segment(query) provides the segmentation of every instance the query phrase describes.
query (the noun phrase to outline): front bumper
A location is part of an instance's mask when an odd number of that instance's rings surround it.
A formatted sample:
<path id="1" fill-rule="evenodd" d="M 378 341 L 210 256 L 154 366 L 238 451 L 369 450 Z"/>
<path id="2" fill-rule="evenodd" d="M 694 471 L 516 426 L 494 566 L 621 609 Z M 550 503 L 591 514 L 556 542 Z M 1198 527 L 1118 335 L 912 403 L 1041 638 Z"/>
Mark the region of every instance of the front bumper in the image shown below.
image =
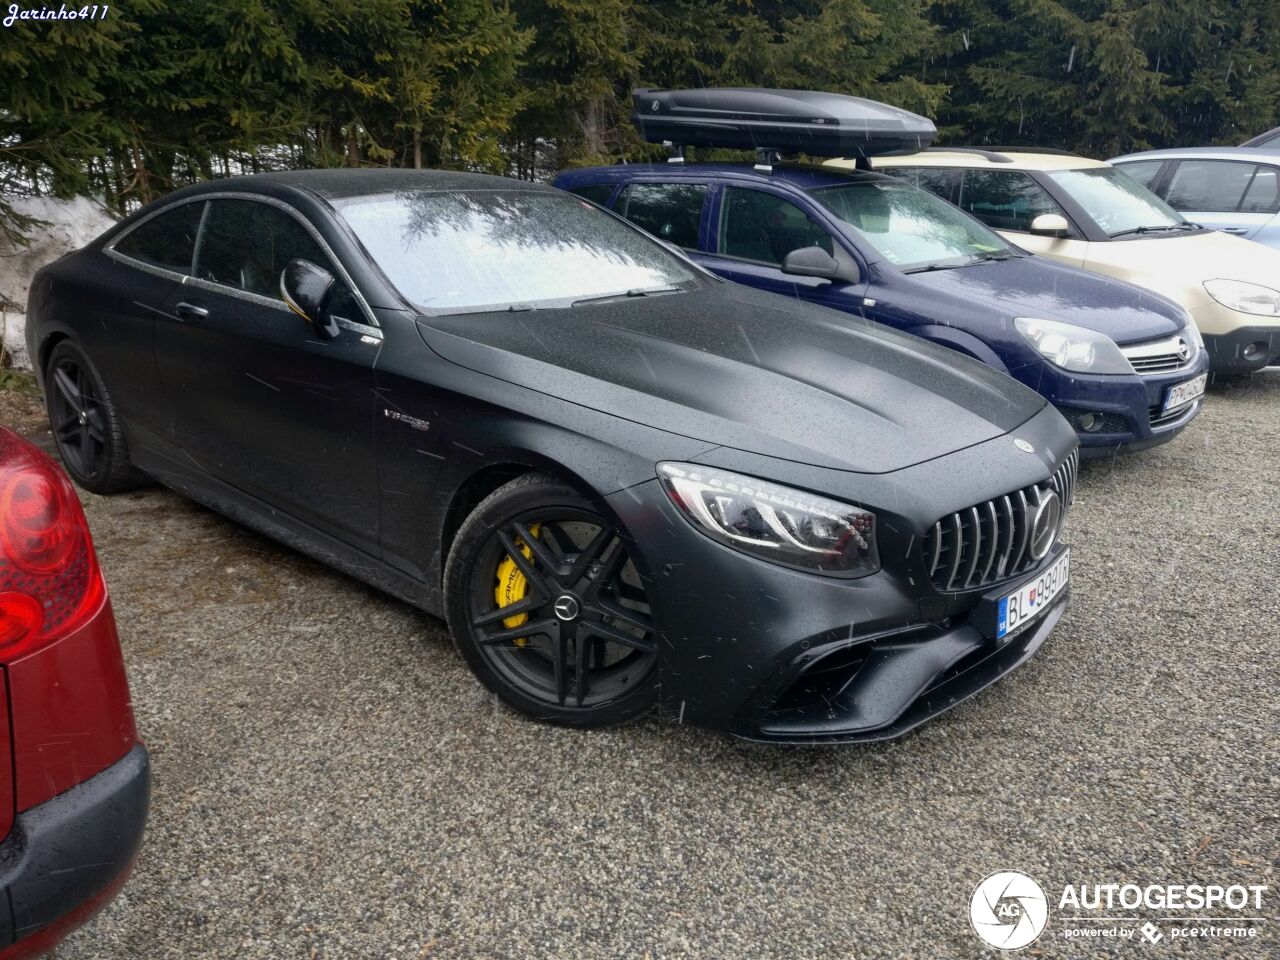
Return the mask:
<path id="1" fill-rule="evenodd" d="M 994 591 L 1009 592 L 1055 562 L 1056 550 L 1033 570 L 999 585 L 946 593 L 935 590 L 921 550 L 924 535 L 940 517 L 1007 491 L 992 489 L 992 476 L 1013 490 L 1039 481 L 1074 448 L 1074 437 L 1061 419 L 1048 408 L 1014 433 L 1039 452 L 1024 453 L 1009 435 L 890 475 L 843 474 L 721 449 L 702 458 L 725 468 L 876 508 L 879 549 L 885 567 L 873 575 L 854 579 L 817 575 L 772 564 L 716 543 L 693 527 L 670 501 L 656 480 L 615 493 L 607 501 L 626 530 L 631 531 L 656 618 L 660 625 L 660 706 L 664 713 L 685 723 L 723 730 L 745 738 L 781 742 L 840 742 L 893 738 L 947 709 L 1008 673 L 1038 649 L 1059 619 L 1061 604 L 1007 644 L 997 644 L 980 622 L 982 600 Z M 817 725 L 782 715 L 796 701 L 797 682 L 814 661 L 845 655 L 868 662 L 840 664 L 849 681 L 839 685 L 851 698 Z M 894 504 L 894 513 L 875 505 Z"/>
<path id="2" fill-rule="evenodd" d="M 1164 416 L 1163 403 L 1169 387 L 1194 379 L 1209 370 L 1208 353 L 1203 351 L 1190 365 L 1178 371 L 1156 375 L 1090 376 L 1054 370 L 1051 375 L 1040 375 L 1032 385 L 1049 400 L 1077 431 L 1083 458 L 1094 458 L 1143 450 L 1168 442 L 1182 432 L 1200 412 L 1202 400 L 1194 401 Z M 1091 429 L 1084 429 L 1087 419 L 1092 418 Z"/>
<path id="3" fill-rule="evenodd" d="M 1070 595 L 1068 590 L 1032 625 L 1006 643 L 995 642 L 967 621 L 949 628 L 931 628 L 914 637 L 909 634 L 855 645 L 844 642 L 808 652 L 779 674 L 779 692 L 767 692 L 757 708 L 745 710 L 734 730 L 745 738 L 771 742 L 848 743 L 894 739 L 948 710 L 991 685 L 1028 660 L 1041 647 L 1064 613 Z M 845 660 L 832 670 L 821 669 L 827 659 Z M 854 650 L 856 659 L 844 659 Z M 816 677 L 820 685 L 805 682 Z"/>
<path id="4" fill-rule="evenodd" d="M 1280 328 L 1274 327 L 1242 327 L 1228 333 L 1213 335 L 1204 333 L 1205 346 L 1210 358 L 1210 368 L 1214 374 L 1230 375 L 1245 375 L 1269 366 L 1280 365 Z"/>
<path id="5" fill-rule="evenodd" d="M 0 959 L 34 956 L 48 950 L 110 900 L 128 876 L 141 842 L 150 797 L 150 767 L 147 749 L 139 743 L 118 762 L 85 781 L 38 806 L 17 815 L 9 835 L 0 844 L 0 882 L 8 895 L 0 906 Z"/>

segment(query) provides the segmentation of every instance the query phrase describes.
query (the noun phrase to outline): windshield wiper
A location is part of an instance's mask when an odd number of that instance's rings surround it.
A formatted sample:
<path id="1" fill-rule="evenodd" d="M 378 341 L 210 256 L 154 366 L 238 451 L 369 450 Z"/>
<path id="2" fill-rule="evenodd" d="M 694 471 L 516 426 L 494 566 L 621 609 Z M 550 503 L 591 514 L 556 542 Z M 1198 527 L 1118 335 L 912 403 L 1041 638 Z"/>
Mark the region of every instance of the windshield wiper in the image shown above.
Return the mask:
<path id="1" fill-rule="evenodd" d="M 1019 255 L 1011 252 L 991 252 L 977 255 L 972 262 L 1002 261 L 1018 258 Z"/>
<path id="2" fill-rule="evenodd" d="M 1107 235 L 1111 238 L 1115 238 L 1130 235 L 1137 235 L 1150 233 L 1163 232 L 1182 229 L 1183 225 L 1177 224 L 1172 225 L 1154 226 L 1141 226 L 1120 231 Z"/>
<path id="3" fill-rule="evenodd" d="M 572 305 L 576 306 L 627 298 L 636 298 L 682 292 L 682 288 L 675 286 L 667 286 L 665 287 L 643 288 L 634 288 L 626 291 L 607 294 L 575 300 Z"/>
<path id="4" fill-rule="evenodd" d="M 978 261 L 972 260 L 955 263 L 946 264 L 940 263 L 930 263 L 919 267 L 908 269 L 901 272 L 911 274 L 921 272 L 928 272 L 954 269 L 966 266 Z"/>

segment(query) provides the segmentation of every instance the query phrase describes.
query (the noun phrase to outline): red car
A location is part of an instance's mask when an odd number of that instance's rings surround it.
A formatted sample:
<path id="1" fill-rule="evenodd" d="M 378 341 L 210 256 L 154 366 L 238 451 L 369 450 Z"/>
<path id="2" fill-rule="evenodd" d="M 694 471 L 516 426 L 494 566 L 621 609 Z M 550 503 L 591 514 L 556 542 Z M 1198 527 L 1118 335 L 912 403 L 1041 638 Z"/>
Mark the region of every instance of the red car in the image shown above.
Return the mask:
<path id="1" fill-rule="evenodd" d="M 141 840 L 149 803 L 150 773 L 148 753 L 137 735 L 113 614 L 81 504 L 62 470 L 32 445 L 0 426 L 0 697 L 5 698 L 0 714 L 0 766 L 0 912 L 0 960 L 37 955 L 52 948 L 114 897 L 131 871 Z"/>

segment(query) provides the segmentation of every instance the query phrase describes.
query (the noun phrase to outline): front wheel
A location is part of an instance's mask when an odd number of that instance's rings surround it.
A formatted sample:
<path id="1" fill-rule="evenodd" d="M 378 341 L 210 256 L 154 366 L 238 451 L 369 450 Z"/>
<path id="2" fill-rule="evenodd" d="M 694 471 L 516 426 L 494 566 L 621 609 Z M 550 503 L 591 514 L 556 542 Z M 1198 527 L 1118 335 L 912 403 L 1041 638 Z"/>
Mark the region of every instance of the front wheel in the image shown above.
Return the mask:
<path id="1" fill-rule="evenodd" d="M 452 546 L 445 569 L 445 604 L 449 625 L 458 648 L 477 677 L 511 707 L 536 718 L 570 726 L 595 727 L 624 722 L 651 708 L 656 698 L 657 631 L 646 588 L 632 557 L 628 537 L 573 489 L 547 476 L 529 474 L 513 480 L 486 498 L 464 522 Z"/>

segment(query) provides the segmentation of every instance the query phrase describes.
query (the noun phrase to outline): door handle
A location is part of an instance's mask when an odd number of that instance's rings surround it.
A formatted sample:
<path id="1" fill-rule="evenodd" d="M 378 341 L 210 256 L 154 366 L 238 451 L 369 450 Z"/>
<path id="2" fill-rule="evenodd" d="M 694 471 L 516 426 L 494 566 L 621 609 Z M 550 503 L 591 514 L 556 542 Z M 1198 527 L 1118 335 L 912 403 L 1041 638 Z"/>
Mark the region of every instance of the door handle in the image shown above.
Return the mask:
<path id="1" fill-rule="evenodd" d="M 175 307 L 175 312 L 180 319 L 200 319 L 208 317 L 209 313 L 208 309 L 186 301 L 178 303 Z"/>
<path id="2" fill-rule="evenodd" d="M 1248 228 L 1240 227 L 1221 227 L 1222 232 L 1229 233 L 1227 234 L 1242 235 L 1248 233 Z"/>

